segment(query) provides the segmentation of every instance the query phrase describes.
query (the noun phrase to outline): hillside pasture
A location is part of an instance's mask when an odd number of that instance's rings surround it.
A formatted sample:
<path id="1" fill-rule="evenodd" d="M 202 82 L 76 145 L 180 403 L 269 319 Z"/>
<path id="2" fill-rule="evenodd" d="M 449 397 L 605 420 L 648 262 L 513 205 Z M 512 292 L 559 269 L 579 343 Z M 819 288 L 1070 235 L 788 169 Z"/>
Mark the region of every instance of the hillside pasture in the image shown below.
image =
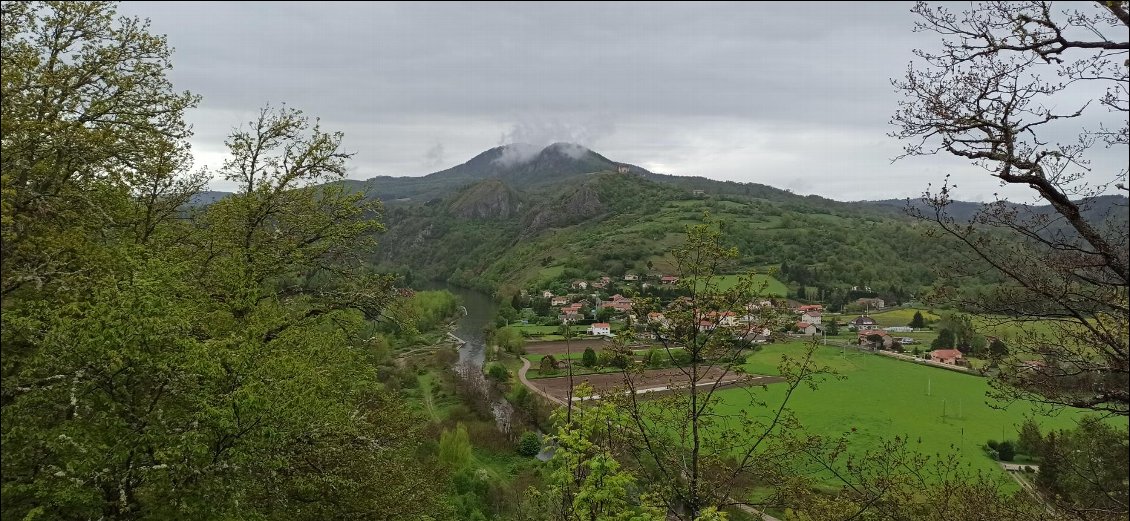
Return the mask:
<path id="1" fill-rule="evenodd" d="M 989 403 L 986 394 L 989 389 L 987 379 L 847 349 L 820 347 L 815 354 L 817 361 L 834 369 L 846 378 L 839 380 L 825 378 L 815 391 L 803 387 L 794 394 L 788 405 L 811 434 L 830 436 L 847 435 L 852 451 L 878 449 L 882 439 L 904 436 L 922 453 L 956 458 L 976 469 L 1001 473 L 999 465 L 987 456 L 982 447 L 988 440 L 1016 439 L 1019 428 L 1026 416 L 1033 415 L 1044 430 L 1070 428 L 1083 414 L 1079 411 L 1062 411 L 1054 416 L 1039 416 L 1031 404 L 1015 403 L 1008 406 Z M 749 357 L 745 369 L 752 374 L 775 375 L 782 356 L 803 354 L 805 347 L 801 342 L 768 346 Z M 745 391 L 729 389 L 719 393 L 721 412 L 731 414 L 750 409 L 749 396 Z M 769 386 L 759 395 L 771 409 L 783 399 L 784 386 Z"/>
<path id="2" fill-rule="evenodd" d="M 764 284 L 764 296 L 784 297 L 787 293 L 787 288 L 783 283 L 769 275 L 765 274 L 752 274 L 753 290 L 761 289 Z M 735 274 L 715 276 L 712 281 L 717 285 L 717 289 L 721 291 L 725 291 L 730 289 L 737 285 L 743 276 Z M 701 280 L 697 288 L 701 290 L 706 285 Z"/>

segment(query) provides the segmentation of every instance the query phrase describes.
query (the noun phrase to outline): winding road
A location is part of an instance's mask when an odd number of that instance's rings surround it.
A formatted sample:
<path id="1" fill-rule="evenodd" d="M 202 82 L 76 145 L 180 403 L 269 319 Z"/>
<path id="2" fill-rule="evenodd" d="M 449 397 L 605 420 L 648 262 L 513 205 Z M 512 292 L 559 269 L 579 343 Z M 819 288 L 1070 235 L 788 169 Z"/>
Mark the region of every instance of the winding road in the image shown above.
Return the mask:
<path id="1" fill-rule="evenodd" d="M 548 393 L 541 388 L 536 386 L 526 378 L 527 372 L 531 365 L 530 361 L 526 357 L 521 357 L 523 364 L 519 371 L 518 375 L 520 382 L 528 388 L 532 390 L 548 400 L 559 405 L 566 405 L 566 402 Z"/>

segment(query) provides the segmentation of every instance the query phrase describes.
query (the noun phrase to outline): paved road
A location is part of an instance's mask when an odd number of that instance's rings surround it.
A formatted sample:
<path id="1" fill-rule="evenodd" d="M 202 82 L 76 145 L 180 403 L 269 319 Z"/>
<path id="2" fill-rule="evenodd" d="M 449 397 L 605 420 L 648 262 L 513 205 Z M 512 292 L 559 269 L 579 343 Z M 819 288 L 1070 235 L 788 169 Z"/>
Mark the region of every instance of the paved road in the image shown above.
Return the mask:
<path id="1" fill-rule="evenodd" d="M 554 403 L 561 405 L 566 405 L 566 402 L 555 397 L 541 388 L 536 386 L 526 378 L 527 372 L 531 365 L 530 361 L 526 358 L 522 356 L 523 365 L 519 371 L 518 375 L 521 383 L 538 394 Z"/>

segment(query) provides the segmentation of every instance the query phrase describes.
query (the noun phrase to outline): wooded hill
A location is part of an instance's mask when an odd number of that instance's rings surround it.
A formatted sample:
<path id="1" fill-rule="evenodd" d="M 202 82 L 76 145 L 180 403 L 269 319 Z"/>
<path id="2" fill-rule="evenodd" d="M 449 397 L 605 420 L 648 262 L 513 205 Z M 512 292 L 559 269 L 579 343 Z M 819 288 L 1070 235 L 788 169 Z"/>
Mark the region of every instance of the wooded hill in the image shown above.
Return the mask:
<path id="1" fill-rule="evenodd" d="M 355 186 L 386 202 L 386 227 L 376 262 L 384 269 L 406 273 L 415 278 L 441 279 L 486 290 L 534 285 L 560 278 L 594 278 L 600 275 L 618 276 L 626 272 L 659 274 L 671 271 L 668 248 L 682 240 L 683 226 L 700 221 L 705 212 L 726 223 L 726 235 L 741 252 L 743 267 L 766 271 L 785 268 L 776 275 L 795 292 L 803 285 L 809 298 L 821 298 L 867 286 L 890 299 L 903 300 L 920 294 L 936 280 L 935 268 L 954 262 L 970 262 L 949 239 L 924 236 L 926 225 L 904 215 L 906 201 L 840 202 L 816 196 L 802 196 L 764 185 L 656 174 L 636 166 L 617 163 L 580 146 L 558 143 L 533 154 L 528 147 L 514 145 L 491 149 L 456 167 L 419 178 L 376 177 Z M 1098 199 L 1090 210 L 1125 220 L 1125 197 L 1107 197 Z M 969 216 L 977 203 L 957 203 L 964 218 Z M 970 287 L 997 282 L 993 277 L 967 281 Z"/>
<path id="2" fill-rule="evenodd" d="M 947 237 L 926 237 L 927 225 L 906 216 L 907 200 L 843 202 L 816 196 L 804 196 L 765 185 L 653 173 L 634 165 L 618 163 L 577 144 L 557 143 L 544 148 L 516 144 L 491 148 L 460 165 L 421 177 L 377 177 L 364 181 L 343 181 L 349 188 L 385 202 L 385 227 L 374 263 L 381 269 L 406 274 L 409 279 L 438 279 L 489 291 L 542 284 L 560 278 L 594 278 L 601 275 L 619 276 L 627 272 L 657 275 L 673 271 L 666 251 L 682 240 L 684 225 L 699 222 L 706 213 L 726 223 L 726 236 L 740 250 L 742 267 L 775 272 L 790 288 L 790 294 L 825 300 L 866 287 L 895 302 L 923 294 L 936 281 L 937 270 L 954 263 L 976 262 Z M 1095 199 L 1088 212 L 1126 221 L 1126 197 L 1106 196 Z M 957 218 L 969 219 L 981 204 L 956 202 L 950 208 Z M 967 290 L 998 281 L 993 275 L 961 282 Z M 909 205 L 921 209 L 923 203 L 910 200 Z"/>

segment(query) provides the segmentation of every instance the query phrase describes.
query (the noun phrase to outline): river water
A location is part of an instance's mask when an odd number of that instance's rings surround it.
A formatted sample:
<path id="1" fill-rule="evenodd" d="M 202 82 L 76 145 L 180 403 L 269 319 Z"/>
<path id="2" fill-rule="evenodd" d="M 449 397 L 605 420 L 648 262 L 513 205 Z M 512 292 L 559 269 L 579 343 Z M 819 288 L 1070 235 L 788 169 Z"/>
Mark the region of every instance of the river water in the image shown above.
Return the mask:
<path id="1" fill-rule="evenodd" d="M 484 293 L 474 290 L 455 286 L 445 282 L 432 281 L 419 284 L 421 290 L 446 290 L 458 296 L 466 309 L 467 313 L 456 325 L 454 334 L 461 339 L 466 342 L 459 350 L 459 364 L 470 363 L 473 367 L 481 369 L 484 362 L 486 341 L 484 330 L 494 318 L 497 312 L 498 306 L 494 299 Z"/>
<path id="2" fill-rule="evenodd" d="M 482 372 L 486 351 L 485 329 L 495 317 L 498 307 L 494 299 L 482 292 L 456 286 L 443 282 L 433 281 L 418 285 L 423 290 L 446 290 L 458 296 L 466 310 L 466 315 L 457 322 L 454 334 L 465 342 L 459 349 L 459 360 L 455 369 L 459 377 L 470 380 L 483 391 L 481 395 L 488 405 L 497 427 L 501 432 L 509 433 L 514 410 L 511 404 L 487 382 Z"/>

